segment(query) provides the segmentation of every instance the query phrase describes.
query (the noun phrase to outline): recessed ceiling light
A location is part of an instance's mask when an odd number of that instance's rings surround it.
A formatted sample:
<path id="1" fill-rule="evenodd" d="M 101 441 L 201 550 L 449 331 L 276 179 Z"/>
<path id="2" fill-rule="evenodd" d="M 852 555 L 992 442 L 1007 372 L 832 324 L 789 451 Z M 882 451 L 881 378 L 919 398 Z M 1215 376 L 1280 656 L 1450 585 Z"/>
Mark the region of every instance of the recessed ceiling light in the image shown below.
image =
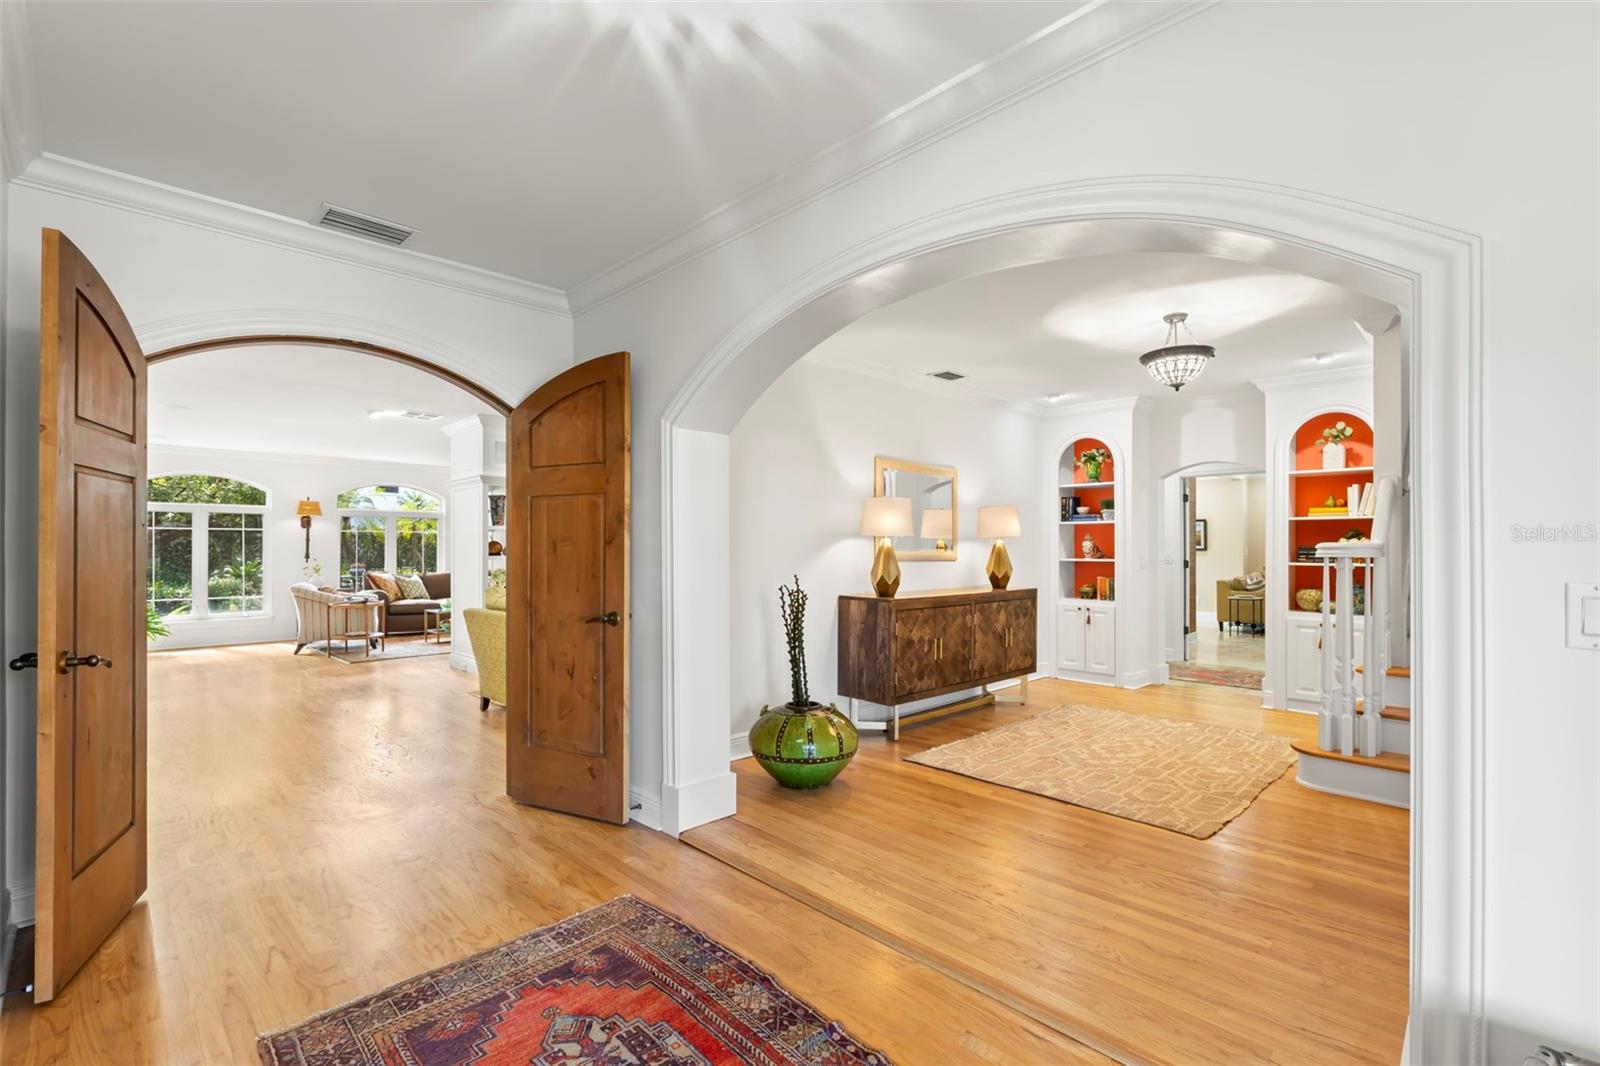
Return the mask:
<path id="1" fill-rule="evenodd" d="M 1053 404 L 1058 403 L 1068 398 L 1070 394 L 1057 392 L 1057 393 L 1047 394 L 1044 398 L 1045 402 Z"/>
<path id="2" fill-rule="evenodd" d="M 1329 362 L 1335 357 L 1335 353 L 1327 352 L 1319 352 L 1311 355 L 1311 361 L 1321 364 Z"/>
<path id="3" fill-rule="evenodd" d="M 382 410 L 368 410 L 369 417 L 373 419 L 398 418 L 423 422 L 432 422 L 440 419 L 443 415 L 407 409 L 384 409 Z"/>

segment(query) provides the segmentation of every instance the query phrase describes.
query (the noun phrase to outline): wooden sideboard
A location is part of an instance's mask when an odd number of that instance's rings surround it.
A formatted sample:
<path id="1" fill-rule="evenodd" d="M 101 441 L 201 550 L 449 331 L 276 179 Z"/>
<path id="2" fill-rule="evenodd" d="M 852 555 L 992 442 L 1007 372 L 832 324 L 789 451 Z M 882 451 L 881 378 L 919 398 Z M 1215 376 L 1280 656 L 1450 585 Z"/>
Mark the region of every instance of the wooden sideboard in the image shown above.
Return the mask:
<path id="1" fill-rule="evenodd" d="M 902 704 L 1021 677 L 1025 701 L 1027 678 L 1036 668 L 1037 590 L 980 588 L 907 593 L 895 598 L 855 595 L 839 596 L 838 692 L 849 699 L 853 722 L 856 699 L 884 705 L 892 710 L 888 730 L 898 740 Z M 918 713 L 916 719 L 935 717 L 994 701 L 987 691 L 981 696 Z"/>

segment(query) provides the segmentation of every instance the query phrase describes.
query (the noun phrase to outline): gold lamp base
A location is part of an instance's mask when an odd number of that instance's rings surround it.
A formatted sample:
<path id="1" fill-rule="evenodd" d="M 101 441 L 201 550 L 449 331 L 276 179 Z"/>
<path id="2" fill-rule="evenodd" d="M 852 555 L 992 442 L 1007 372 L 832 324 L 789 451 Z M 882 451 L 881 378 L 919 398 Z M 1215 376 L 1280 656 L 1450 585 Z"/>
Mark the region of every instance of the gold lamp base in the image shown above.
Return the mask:
<path id="1" fill-rule="evenodd" d="M 901 575 L 896 554 L 889 538 L 881 537 L 877 541 L 871 573 L 872 586 L 876 595 L 883 598 L 894 598 L 899 586 Z"/>
<path id="2" fill-rule="evenodd" d="M 1003 540 L 996 538 L 986 564 L 986 571 L 993 588 L 999 591 L 1007 588 L 1013 572 L 1013 567 Z"/>

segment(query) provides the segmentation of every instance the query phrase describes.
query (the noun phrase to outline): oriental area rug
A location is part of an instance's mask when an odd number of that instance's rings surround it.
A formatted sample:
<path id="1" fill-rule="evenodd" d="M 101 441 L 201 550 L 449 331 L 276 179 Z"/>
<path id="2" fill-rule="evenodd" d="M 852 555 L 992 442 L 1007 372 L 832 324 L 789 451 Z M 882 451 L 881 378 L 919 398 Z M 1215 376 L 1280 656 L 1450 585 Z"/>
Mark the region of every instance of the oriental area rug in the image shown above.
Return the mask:
<path id="1" fill-rule="evenodd" d="M 772 976 L 670 915 L 634 897 L 624 896 L 259 1039 L 258 1050 L 262 1066 L 439 1066 L 469 1063 L 548 1066 L 602 1063 L 617 1066 L 693 1066 L 744 1063 L 778 1066 L 888 1066 L 886 1056 L 851 1039 L 844 1029 L 786 991 Z"/>
<path id="2" fill-rule="evenodd" d="M 1168 720 L 1141 714 L 1081 705 L 1061 708 L 910 756 L 909 761 L 1160 827 L 1201 839 L 1211 836 L 1249 807 L 1256 797 L 1294 762 L 1287 739 L 1221 726 Z"/>
<path id="3" fill-rule="evenodd" d="M 1208 667 L 1190 663 L 1173 661 L 1169 663 L 1169 679 L 1173 681 L 1187 681 L 1254 690 L 1261 690 L 1264 678 L 1264 672 L 1246 668 Z"/>

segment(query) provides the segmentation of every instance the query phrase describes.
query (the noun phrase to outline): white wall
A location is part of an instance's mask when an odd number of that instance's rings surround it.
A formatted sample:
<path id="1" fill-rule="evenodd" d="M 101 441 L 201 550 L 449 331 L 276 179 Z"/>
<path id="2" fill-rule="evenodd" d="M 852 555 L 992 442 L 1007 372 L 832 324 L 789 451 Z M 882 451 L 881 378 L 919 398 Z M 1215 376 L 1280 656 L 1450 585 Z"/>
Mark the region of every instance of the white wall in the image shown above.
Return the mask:
<path id="1" fill-rule="evenodd" d="M 1207 549 L 1195 553 L 1196 565 L 1197 613 L 1201 624 L 1217 622 L 1214 590 L 1218 580 L 1230 580 L 1245 573 L 1248 524 L 1246 482 L 1243 478 L 1221 477 L 1197 478 L 1195 488 L 1196 518 L 1207 520 Z"/>
<path id="2" fill-rule="evenodd" d="M 414 352 L 483 383 L 513 402 L 572 361 L 571 319 L 548 305 L 548 294 L 495 275 L 430 263 L 405 253 L 287 223 L 152 185 L 65 165 L 46 157 L 36 159 L 7 187 L 9 238 L 5 246 L 4 429 L 4 646 L 9 656 L 35 645 L 40 229 L 59 228 L 93 261 L 114 292 L 146 350 L 203 337 L 289 331 L 372 341 Z M 13 922 L 30 918 L 33 876 L 34 684 L 31 675 L 6 672 L 5 871 L 7 891 L 28 901 L 10 915 Z M 333 523 L 325 517 L 313 528 L 326 537 Z M 337 557 L 324 545 L 324 563 Z"/>
<path id="3" fill-rule="evenodd" d="M 374 484 L 397 484 L 426 491 L 446 501 L 449 467 L 329 458 L 325 459 L 152 445 L 148 453 L 148 474 L 203 473 L 239 479 L 264 487 L 268 493 L 268 512 L 264 519 L 266 612 L 260 615 L 185 620 L 181 615 L 169 619 L 170 636 L 151 644 L 159 649 L 294 639 L 296 632 L 296 615 L 289 589 L 292 584 L 306 579 L 337 586 L 339 565 L 337 494 L 348 489 Z M 311 519 L 311 559 L 321 564 L 321 577 L 307 577 L 305 562 L 305 533 L 295 512 L 298 499 L 308 496 L 322 504 L 323 517 Z M 447 508 L 439 552 L 442 567 L 448 567 L 451 524 Z"/>
<path id="4" fill-rule="evenodd" d="M 1589 306 L 1600 281 L 1591 241 L 1571 239 L 1600 229 L 1596 100 L 1600 98 L 1600 11 L 1590 5 L 1356 5 L 1220 4 L 940 138 L 910 145 L 815 196 L 796 189 L 790 206 L 742 226 L 738 212 L 718 217 L 720 238 L 577 316 L 578 351 L 635 351 L 635 596 L 634 707 L 653 715 L 661 694 L 661 433 L 661 414 L 700 361 L 776 293 L 879 234 L 984 199 L 1093 178 L 1176 173 L 1240 179 L 1311 191 L 1475 233 L 1485 248 L 1482 413 L 1487 499 L 1517 499 L 1518 521 L 1600 522 L 1600 452 L 1562 444 L 1587 437 L 1600 384 L 1599 335 Z M 1600 943 L 1600 820 L 1591 783 L 1600 730 L 1595 704 L 1600 657 L 1564 647 L 1561 591 L 1566 580 L 1600 580 L 1600 556 L 1593 542 L 1518 543 L 1506 518 L 1491 518 L 1481 555 L 1485 564 L 1483 667 L 1490 711 L 1484 748 L 1484 1003 L 1491 1061 L 1517 1061 L 1540 1038 L 1600 1054 L 1600 953 L 1572 948 Z M 664 762 L 659 733 L 636 729 L 633 764 L 641 788 Z M 1547 878 L 1533 871 L 1549 856 L 1561 856 L 1566 874 Z M 1526 463 L 1527 451 L 1563 453 L 1561 464 Z M 1205 77 L 1182 76 L 1198 62 Z"/>
<path id="5" fill-rule="evenodd" d="M 804 361 L 781 376 L 740 421 L 731 436 L 731 479 L 732 732 L 737 739 L 749 730 L 763 706 L 787 701 L 790 678 L 776 590 L 797 576 L 809 597 L 806 644 L 812 698 L 820 702 L 843 702 L 837 694 L 837 596 L 868 592 L 873 542 L 858 534 L 863 501 L 873 495 L 874 456 L 880 455 L 958 468 L 957 560 L 901 562 L 901 591 L 988 586 L 984 568 L 991 543 L 975 538 L 977 507 L 1000 503 L 1019 507 L 1024 537 L 1008 543 L 1014 566 L 1012 588 L 1041 587 L 1040 619 L 1049 612 L 1050 597 L 1039 562 L 1046 523 L 1040 509 L 1039 421 L 1017 411 Z M 881 709 L 861 705 L 863 718 L 884 718 Z"/>

